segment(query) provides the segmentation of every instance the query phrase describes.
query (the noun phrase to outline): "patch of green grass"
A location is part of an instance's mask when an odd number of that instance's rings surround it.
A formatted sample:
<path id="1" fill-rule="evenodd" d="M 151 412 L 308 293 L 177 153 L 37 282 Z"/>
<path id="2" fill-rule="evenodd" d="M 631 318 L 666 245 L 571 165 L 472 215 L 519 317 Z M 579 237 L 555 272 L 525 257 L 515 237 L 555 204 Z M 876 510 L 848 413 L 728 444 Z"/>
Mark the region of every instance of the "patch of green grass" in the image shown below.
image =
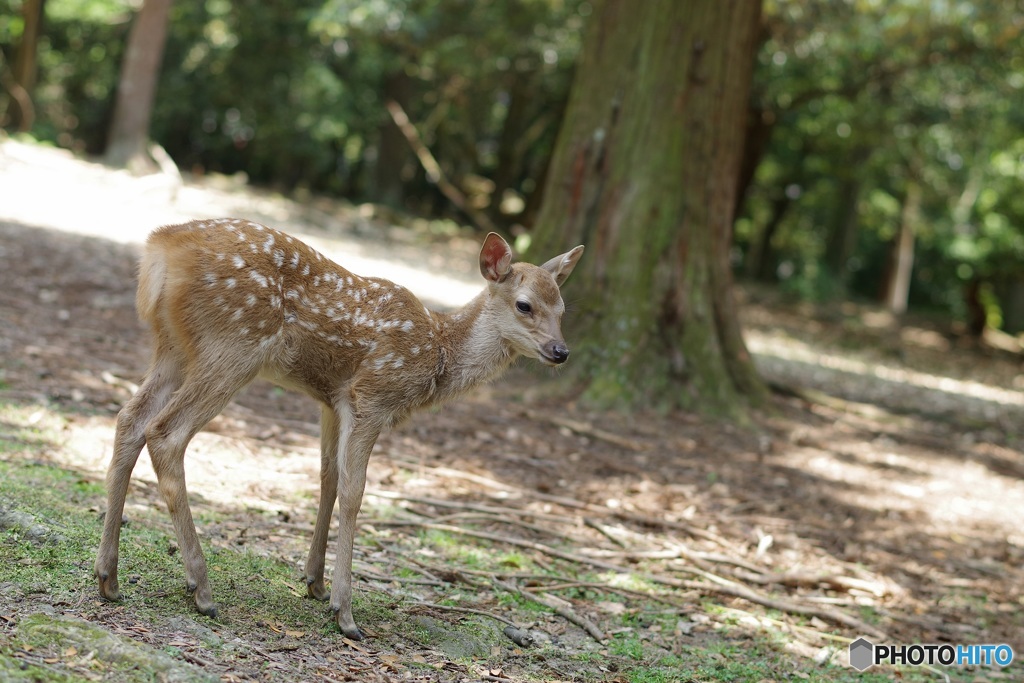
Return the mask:
<path id="1" fill-rule="evenodd" d="M 87 510 L 102 507 L 104 491 L 101 484 L 84 480 L 75 472 L 20 459 L 0 462 L 0 534 L 0 566 L 4 566 L 3 578 L 23 594 L 46 593 L 54 601 L 79 602 L 83 594 L 96 596 L 92 567 L 101 529 L 100 515 Z M 330 634 L 337 632 L 328 606 L 303 598 L 306 590 L 298 571 L 284 562 L 243 551 L 221 548 L 203 542 L 213 594 L 219 608 L 219 620 L 229 622 L 241 631 L 261 629 L 260 623 L 280 624 L 281 629 Z M 193 615 L 193 602 L 184 589 L 184 571 L 171 529 L 164 513 L 156 510 L 133 514 L 130 523 L 121 529 L 119 576 L 124 606 L 139 618 L 159 621 L 176 615 Z M 393 600 L 386 607 L 380 594 L 357 590 L 354 608 L 358 620 L 371 628 L 377 623 L 396 619 Z M 202 518 L 211 524 L 224 521 L 216 511 L 205 511 Z"/>
<path id="2" fill-rule="evenodd" d="M 630 632 L 625 634 L 619 634 L 614 637 L 609 644 L 609 650 L 611 654 L 621 657 L 625 657 L 637 661 L 645 659 L 644 645 L 638 636 L 634 633 Z"/>
<path id="3" fill-rule="evenodd" d="M 535 566 L 531 558 L 519 551 L 511 551 L 498 554 L 495 559 L 499 566 L 509 569 L 514 569 L 524 571 L 528 571 L 533 570 Z"/>
<path id="4" fill-rule="evenodd" d="M 481 569 L 496 565 L 494 559 L 496 555 L 487 547 L 487 543 L 483 541 L 468 543 L 464 537 L 441 530 L 429 529 L 421 533 L 420 538 L 422 545 L 426 547 L 432 547 L 442 553 L 451 561 L 464 568 L 471 569 Z"/>
<path id="5" fill-rule="evenodd" d="M 0 460 L 0 481 L 4 482 L 0 503 L 3 520 L 0 531 L 0 566 L 4 567 L 5 579 L 26 590 L 44 587 L 46 592 L 62 594 L 72 592 L 91 576 L 91 551 L 98 539 L 98 526 L 95 515 L 83 512 L 95 498 L 99 489 L 95 484 L 83 480 L 74 472 L 36 463 L 20 464 Z"/>
<path id="6" fill-rule="evenodd" d="M 496 595 L 497 603 L 501 608 L 521 610 L 527 612 L 550 613 L 551 609 L 534 601 L 529 600 L 516 594 L 502 592 Z"/>

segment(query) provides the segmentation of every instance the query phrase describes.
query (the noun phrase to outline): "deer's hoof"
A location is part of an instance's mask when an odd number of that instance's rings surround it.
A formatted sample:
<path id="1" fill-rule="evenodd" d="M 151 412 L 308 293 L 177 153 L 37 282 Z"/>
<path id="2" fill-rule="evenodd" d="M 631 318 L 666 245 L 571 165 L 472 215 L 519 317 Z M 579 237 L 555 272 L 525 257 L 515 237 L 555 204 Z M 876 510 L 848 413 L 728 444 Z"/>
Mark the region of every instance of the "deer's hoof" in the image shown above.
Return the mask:
<path id="1" fill-rule="evenodd" d="M 122 599 L 122 595 L 119 589 L 115 586 L 113 587 L 107 586 L 101 583 L 99 587 L 99 590 L 101 598 L 109 602 L 120 602 Z"/>
<path id="2" fill-rule="evenodd" d="M 344 614 L 340 608 L 331 608 L 335 615 L 335 619 L 343 635 L 348 638 L 355 641 L 360 641 L 364 639 L 364 636 L 357 626 L 352 618 L 350 611 Z"/>
<path id="3" fill-rule="evenodd" d="M 218 614 L 218 610 L 216 604 L 212 602 L 201 604 L 197 600 L 196 607 L 198 612 L 203 615 L 216 620 Z"/>
<path id="4" fill-rule="evenodd" d="M 217 618 L 217 608 L 216 604 L 209 595 L 209 590 L 199 591 L 196 583 L 192 581 L 188 581 L 186 585 L 187 592 L 192 595 L 197 611 L 205 616 L 212 618 Z"/>
<path id="5" fill-rule="evenodd" d="M 120 592 L 116 576 L 112 576 L 106 572 L 97 572 L 96 575 L 98 582 L 99 593 L 104 600 L 111 602 L 116 602 L 120 601 L 122 596 Z"/>
<path id="6" fill-rule="evenodd" d="M 350 629 L 342 628 L 342 632 L 344 636 L 354 641 L 360 641 L 364 640 L 364 636 L 357 626 Z"/>
<path id="7" fill-rule="evenodd" d="M 326 587 L 322 578 L 318 580 L 306 578 L 307 590 L 307 597 L 320 601 L 327 601 L 330 597 L 330 592 Z"/>

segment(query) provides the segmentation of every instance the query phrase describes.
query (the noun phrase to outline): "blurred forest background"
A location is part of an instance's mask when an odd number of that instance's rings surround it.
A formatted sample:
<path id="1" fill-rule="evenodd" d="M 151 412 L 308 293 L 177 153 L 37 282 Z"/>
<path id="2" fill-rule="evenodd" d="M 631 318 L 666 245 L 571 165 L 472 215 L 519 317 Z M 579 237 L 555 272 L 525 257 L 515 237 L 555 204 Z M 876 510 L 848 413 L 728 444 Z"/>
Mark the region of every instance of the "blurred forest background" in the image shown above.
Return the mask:
<path id="1" fill-rule="evenodd" d="M 763 4 L 730 258 L 738 278 L 767 283 L 814 302 L 855 298 L 882 302 L 898 315 L 909 309 L 934 313 L 958 331 L 979 335 L 986 326 L 1016 335 L 1024 327 L 1024 3 L 999 0 L 921 2 L 917 0 L 768 0 Z M 214 0 L 174 3 L 149 0 L 167 9 L 166 40 L 149 134 L 185 173 L 244 173 L 251 182 L 291 194 L 322 193 L 518 234 L 529 233 L 535 221 L 586 26 L 595 8 L 583 0 Z M 90 155 L 107 153 L 121 68 L 139 0 L 0 0 L 0 116 L 6 129 Z M 423 162 L 395 117 L 406 116 L 440 169 Z"/>

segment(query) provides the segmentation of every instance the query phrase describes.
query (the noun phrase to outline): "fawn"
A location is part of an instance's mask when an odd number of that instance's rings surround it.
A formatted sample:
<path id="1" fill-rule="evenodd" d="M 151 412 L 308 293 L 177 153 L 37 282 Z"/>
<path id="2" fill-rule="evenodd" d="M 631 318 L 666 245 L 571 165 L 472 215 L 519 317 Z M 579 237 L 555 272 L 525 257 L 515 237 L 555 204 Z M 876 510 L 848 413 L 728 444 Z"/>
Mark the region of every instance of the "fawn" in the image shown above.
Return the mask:
<path id="1" fill-rule="evenodd" d="M 187 444 L 242 388 L 259 375 L 283 387 L 301 390 L 321 403 L 321 496 L 305 573 L 308 597 L 329 601 L 341 631 L 349 638 L 362 639 L 351 612 L 351 569 L 354 538 L 370 452 L 381 431 L 395 425 L 416 408 L 439 403 L 498 375 L 520 354 L 553 366 L 565 362 L 569 354 L 559 327 L 564 308 L 559 289 L 582 255 L 582 245 L 539 266 L 512 262 L 510 246 L 494 232 L 486 236 L 478 259 L 487 289 L 454 314 L 431 312 L 409 291 L 384 279 L 354 275 L 291 236 L 246 220 L 220 219 L 159 228 L 150 235 L 140 264 L 136 306 L 141 319 L 152 327 L 154 350 L 153 362 L 140 388 L 118 414 L 113 456 L 107 475 L 108 502 L 95 568 L 101 595 L 112 602 L 120 598 L 117 576 L 120 529 L 129 479 L 143 446 L 147 446 L 175 531 L 185 569 L 186 585 L 200 614 L 217 616 L 204 559 L 188 503 L 183 462 Z M 324 583 L 325 555 L 334 500 L 338 499 L 340 530 L 331 590 Z"/>

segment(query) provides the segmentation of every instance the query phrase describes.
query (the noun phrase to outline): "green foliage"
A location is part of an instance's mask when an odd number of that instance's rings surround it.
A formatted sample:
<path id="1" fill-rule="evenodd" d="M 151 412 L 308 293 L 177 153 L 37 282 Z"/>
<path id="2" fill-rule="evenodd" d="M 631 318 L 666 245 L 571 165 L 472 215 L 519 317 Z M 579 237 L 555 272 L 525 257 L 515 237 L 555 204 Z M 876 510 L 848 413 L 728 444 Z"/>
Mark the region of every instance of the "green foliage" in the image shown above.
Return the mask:
<path id="1" fill-rule="evenodd" d="M 1011 187 L 1023 179 L 1024 116 L 1010 103 L 1020 99 L 1024 83 L 1024 42 L 1014 6 L 993 0 L 974 3 L 863 2 L 851 3 L 812 3 L 805 0 L 767 0 L 765 10 L 768 35 L 759 57 L 754 98 L 755 115 L 767 126 L 767 144 L 736 233 L 750 274 L 778 278 L 788 289 L 810 299 L 826 299 L 849 294 L 877 298 L 888 275 L 890 252 L 902 222 L 909 221 L 917 241 L 911 303 L 963 313 L 963 289 L 975 278 L 995 282 L 1019 281 L 1024 275 L 1024 202 Z M 906 214 L 909 182 L 924 190 L 917 216 Z M 775 220 L 775 229 L 763 245 L 758 243 Z"/>
<path id="2" fill-rule="evenodd" d="M 118 72 L 133 6 L 128 0 L 50 0 L 46 3 L 43 30 L 38 47 L 39 82 L 32 94 L 37 113 L 33 132 L 35 137 L 82 151 L 99 152 L 102 148 L 116 90 Z M 0 0 L 0 46 L 7 66 L 12 65 L 23 29 L 20 0 Z M 0 117 L 7 108 L 6 91 L 0 91 Z"/>
<path id="3" fill-rule="evenodd" d="M 357 197 L 381 198 L 381 178 L 391 176 L 409 188 L 395 199 L 432 197 L 428 184 L 384 107 L 387 99 L 399 100 L 451 178 L 464 183 L 477 206 L 496 205 L 503 189 L 529 195 L 550 152 L 582 25 L 581 0 L 499 0 L 483 3 L 464 0 L 211 0 L 174 3 L 150 135 L 185 169 L 247 174 L 254 181 L 289 189 L 300 187 Z M 93 153 L 103 151 L 133 6 L 128 0 L 53 0 L 46 4 L 45 34 L 39 45 L 40 79 L 35 137 Z M 0 48 L 10 62 L 22 33 L 19 0 L 0 0 Z"/>

